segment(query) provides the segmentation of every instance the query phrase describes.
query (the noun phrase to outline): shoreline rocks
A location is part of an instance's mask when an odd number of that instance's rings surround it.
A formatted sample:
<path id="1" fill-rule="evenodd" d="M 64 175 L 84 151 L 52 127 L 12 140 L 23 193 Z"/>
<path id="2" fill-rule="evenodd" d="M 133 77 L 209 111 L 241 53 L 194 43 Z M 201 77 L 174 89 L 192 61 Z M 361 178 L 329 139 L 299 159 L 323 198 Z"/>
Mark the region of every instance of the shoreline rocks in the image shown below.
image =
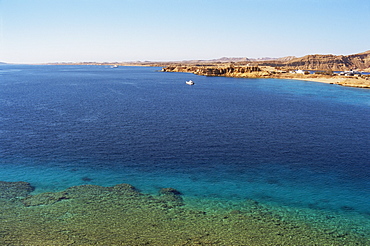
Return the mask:
<path id="1" fill-rule="evenodd" d="M 162 68 L 161 72 L 180 72 L 191 73 L 203 76 L 211 76 L 216 77 L 216 76 L 240 78 L 266 78 L 302 80 L 334 84 L 344 86 L 362 88 L 370 88 L 370 80 L 368 76 L 354 76 L 350 77 L 348 76 L 313 74 L 299 74 L 293 73 L 273 67 L 266 66 L 236 65 L 232 64 L 224 65 L 183 65 L 179 64 L 177 65 L 172 65 Z"/>
<path id="2" fill-rule="evenodd" d="M 251 78 L 271 75 L 266 71 L 261 70 L 259 66 L 238 66 L 230 65 L 216 66 L 212 65 L 204 66 L 172 65 L 162 68 L 162 72 L 181 72 L 192 73 L 197 75 L 210 76 L 214 76 L 237 77 L 247 77 Z"/>

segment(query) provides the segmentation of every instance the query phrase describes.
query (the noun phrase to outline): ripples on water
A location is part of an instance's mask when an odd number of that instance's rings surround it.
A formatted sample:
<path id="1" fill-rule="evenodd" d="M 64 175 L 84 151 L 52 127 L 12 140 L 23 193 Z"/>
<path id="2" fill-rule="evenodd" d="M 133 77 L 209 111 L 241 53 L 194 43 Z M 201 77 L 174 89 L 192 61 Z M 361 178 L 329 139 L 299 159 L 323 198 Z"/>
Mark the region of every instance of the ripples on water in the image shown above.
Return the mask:
<path id="1" fill-rule="evenodd" d="M 181 73 L 159 73 L 157 68 L 120 67 L 116 69 L 102 66 L 17 66 L 5 65 L 0 67 L 0 163 L 2 167 L 0 181 L 27 181 L 34 185 L 37 192 L 62 190 L 73 185 L 90 184 L 109 186 L 121 183 L 130 183 L 145 192 L 154 193 L 161 187 L 175 187 L 190 198 L 238 200 L 252 199 L 270 204 L 289 208 L 322 210 L 345 214 L 355 214 L 365 219 L 369 217 L 370 189 L 369 149 L 370 143 L 370 90 L 350 88 L 311 82 L 269 79 L 240 79 L 216 77 L 204 77 Z M 191 79 L 196 82 L 194 86 L 185 85 L 185 81 Z"/>

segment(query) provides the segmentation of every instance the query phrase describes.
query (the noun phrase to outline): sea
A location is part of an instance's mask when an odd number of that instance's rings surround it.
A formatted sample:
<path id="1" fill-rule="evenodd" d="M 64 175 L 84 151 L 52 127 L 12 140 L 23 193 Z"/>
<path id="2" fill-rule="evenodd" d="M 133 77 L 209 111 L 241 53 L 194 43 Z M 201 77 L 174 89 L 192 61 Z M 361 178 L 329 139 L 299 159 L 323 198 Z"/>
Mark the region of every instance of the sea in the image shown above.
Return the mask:
<path id="1" fill-rule="evenodd" d="M 176 188 L 193 206 L 219 206 L 225 208 L 249 199 L 265 204 L 287 216 L 289 212 L 315 223 L 321 215 L 334 215 L 338 219 L 335 223 L 365 235 L 370 229 L 370 90 L 314 82 L 278 79 L 251 79 L 197 76 L 192 74 L 160 72 L 160 67 L 121 67 L 77 65 L 0 65 L 0 181 L 28 181 L 35 189 L 32 194 L 61 191 L 73 186 L 88 184 L 103 186 L 112 186 L 123 183 L 129 183 L 144 193 L 157 194 L 159 189 L 167 187 Z M 194 80 L 194 86 L 184 84 L 188 80 Z M 330 223 L 320 219 L 321 224 Z"/>

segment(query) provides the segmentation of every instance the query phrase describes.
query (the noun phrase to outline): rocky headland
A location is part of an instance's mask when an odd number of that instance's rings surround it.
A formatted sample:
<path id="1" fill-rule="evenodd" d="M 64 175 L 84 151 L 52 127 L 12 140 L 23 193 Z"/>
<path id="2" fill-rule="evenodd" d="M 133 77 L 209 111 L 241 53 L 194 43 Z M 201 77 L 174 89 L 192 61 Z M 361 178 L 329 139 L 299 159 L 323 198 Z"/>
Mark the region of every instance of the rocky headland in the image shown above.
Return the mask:
<path id="1" fill-rule="evenodd" d="M 318 54 L 299 57 L 290 56 L 279 58 L 272 58 L 266 57 L 257 59 L 244 57 L 235 58 L 223 57 L 218 59 L 206 60 L 197 60 L 177 61 L 163 62 L 147 61 L 125 62 L 91 62 L 69 63 L 49 63 L 52 65 L 101 65 L 118 67 L 119 66 L 149 66 L 162 67 L 162 72 L 184 72 L 207 76 L 220 76 L 242 78 L 271 78 L 288 79 L 303 80 L 327 83 L 360 88 L 370 88 L 370 75 L 362 74 L 353 74 L 350 76 L 340 76 L 332 71 L 350 71 L 354 70 L 364 72 L 370 72 L 370 51 L 349 55 L 326 55 Z M 305 73 L 299 72 L 297 74 L 296 70 L 311 71 Z"/>
<path id="2" fill-rule="evenodd" d="M 334 73 L 330 70 L 322 72 L 322 71 L 314 73 L 302 72 L 297 73 L 295 70 L 284 69 L 280 67 L 249 65 L 251 64 L 245 65 L 232 64 L 228 64 L 210 65 L 184 65 L 180 64 L 167 66 L 162 68 L 162 72 L 181 72 L 192 73 L 197 75 L 212 76 L 219 76 L 241 78 L 267 78 L 290 79 L 302 80 L 326 83 L 362 88 L 370 88 L 370 76 L 366 75 L 342 76 Z"/>
<path id="3" fill-rule="evenodd" d="M 256 66 L 245 66 L 223 65 L 202 65 L 204 66 L 196 65 L 172 65 L 162 68 L 162 72 L 183 72 L 192 73 L 197 75 L 212 76 L 240 77 L 253 78 L 267 76 L 270 74 L 266 71 L 263 71 L 260 67 Z"/>
<path id="4" fill-rule="evenodd" d="M 301 57 L 289 56 L 278 58 L 273 58 L 265 57 L 261 58 L 233 57 L 223 57 L 218 59 L 204 60 L 196 60 L 174 61 L 163 62 L 149 61 L 116 62 L 98 62 L 58 63 L 47 63 L 51 65 L 107 65 L 130 66 L 157 66 L 161 67 L 185 65 L 192 66 L 223 66 L 232 63 L 236 66 L 247 66 L 245 65 L 262 67 L 264 66 L 278 68 L 285 70 L 295 70 L 299 69 L 304 70 L 317 70 L 324 71 L 329 70 L 336 71 L 357 70 L 366 72 L 370 72 L 370 51 L 349 55 L 324 55 L 320 54 L 308 55 Z"/>
<path id="5" fill-rule="evenodd" d="M 219 76 L 243 78 L 269 78 L 290 79 L 303 80 L 327 83 L 360 88 L 370 88 L 370 75 L 360 73 L 356 74 L 347 73 L 342 76 L 332 71 L 355 71 L 370 72 L 370 50 L 365 52 L 351 55 L 309 55 L 299 58 L 291 56 L 280 58 L 262 58 L 258 59 L 240 58 L 223 58 L 205 61 L 199 60 L 180 62 L 151 64 L 157 66 L 163 66 L 162 71 L 167 72 L 184 72 L 207 76 Z"/>

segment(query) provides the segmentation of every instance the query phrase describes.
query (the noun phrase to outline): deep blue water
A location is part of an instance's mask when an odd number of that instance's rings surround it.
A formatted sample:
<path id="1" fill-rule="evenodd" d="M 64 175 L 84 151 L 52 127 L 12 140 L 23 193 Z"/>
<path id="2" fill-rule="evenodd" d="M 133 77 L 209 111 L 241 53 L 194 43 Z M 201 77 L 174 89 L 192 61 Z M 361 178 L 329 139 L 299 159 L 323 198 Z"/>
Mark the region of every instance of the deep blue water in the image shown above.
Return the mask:
<path id="1" fill-rule="evenodd" d="M 0 73 L 0 181 L 27 181 L 36 187 L 36 192 L 62 190 L 73 185 L 90 184 L 109 186 L 121 183 L 130 183 L 145 192 L 152 193 L 163 187 L 175 187 L 186 196 L 192 197 L 236 200 L 249 198 L 281 206 L 332 211 L 370 216 L 370 99 L 370 90 L 352 88 L 312 82 L 270 79 L 240 79 L 220 77 L 205 77 L 182 73 L 163 73 L 152 67 L 120 67 L 114 69 L 102 66 L 45 66 L 1 65 Z M 194 86 L 185 85 L 185 81 L 191 79 L 196 82 Z"/>

